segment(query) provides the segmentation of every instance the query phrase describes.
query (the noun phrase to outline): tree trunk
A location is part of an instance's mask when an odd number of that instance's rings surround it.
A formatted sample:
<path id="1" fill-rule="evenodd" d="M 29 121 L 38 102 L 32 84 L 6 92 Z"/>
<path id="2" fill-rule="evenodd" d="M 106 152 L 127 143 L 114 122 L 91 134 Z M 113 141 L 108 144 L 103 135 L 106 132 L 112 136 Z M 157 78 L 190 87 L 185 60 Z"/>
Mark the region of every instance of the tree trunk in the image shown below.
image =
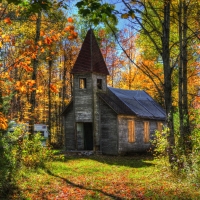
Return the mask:
<path id="1" fill-rule="evenodd" d="M 172 165 L 176 160 L 173 152 L 173 148 L 175 144 L 174 131 L 173 116 L 172 97 L 172 83 L 171 78 L 172 70 L 170 66 L 170 50 L 169 46 L 170 32 L 170 3 L 172 3 L 168 0 L 165 0 L 164 3 L 164 17 L 163 28 L 162 47 L 162 56 L 164 68 L 164 87 L 165 105 L 167 117 L 167 123 L 169 130 L 168 141 L 169 145 L 168 149 L 169 161 Z"/>
<path id="2" fill-rule="evenodd" d="M 186 0 L 183 0 L 183 51 L 182 49 L 183 55 L 183 115 L 184 119 L 183 123 L 184 141 L 185 155 L 189 155 L 187 154 L 190 153 L 192 149 L 192 146 L 190 136 L 191 135 L 188 110 L 188 93 L 187 80 L 188 80 L 187 76 L 188 60 L 187 43 L 188 43 L 187 38 L 187 34 L 188 26 L 187 22 L 188 14 L 188 7 L 186 3 Z"/>
<path id="3" fill-rule="evenodd" d="M 66 94 L 67 87 L 66 82 L 67 65 L 67 59 L 68 61 L 67 52 L 66 48 L 64 48 L 64 56 L 63 54 L 64 58 L 63 69 L 62 84 L 62 108 L 63 110 L 65 106 Z M 65 45 L 66 47 L 66 44 Z"/>
<path id="4" fill-rule="evenodd" d="M 49 88 L 48 93 L 48 105 L 49 103 L 48 110 L 48 120 L 49 132 L 49 136 L 48 139 L 49 137 L 49 142 L 51 145 L 51 111 L 52 107 L 51 96 L 51 88 L 50 90 L 51 82 L 52 67 L 52 60 L 49 60 L 49 73 L 48 88 Z"/>
<path id="5" fill-rule="evenodd" d="M 29 122 L 31 136 L 32 135 L 34 134 L 34 129 L 35 119 L 36 121 L 35 117 L 35 113 L 34 115 L 36 104 L 36 90 L 34 90 L 31 92 L 30 101 L 31 107 L 31 111 L 32 115 Z M 36 31 L 35 42 L 35 46 L 36 46 L 40 38 L 40 34 L 41 20 L 41 12 L 39 12 L 38 15 L 36 22 Z M 34 60 L 33 58 L 33 67 L 32 80 L 35 80 L 36 81 L 37 73 L 38 64 L 38 60 L 37 56 Z M 36 85 L 36 84 L 35 82 L 35 87 Z"/>
<path id="6" fill-rule="evenodd" d="M 182 28 L 183 22 L 182 24 L 183 9 L 182 11 L 183 7 L 182 0 L 180 0 L 179 3 L 179 10 L 178 14 L 179 18 L 178 17 L 179 23 L 178 21 L 179 29 L 179 55 L 179 84 L 178 89 L 179 87 L 179 99 L 178 103 L 179 113 L 179 133 L 180 131 L 179 146 L 182 147 L 183 147 L 183 119 L 184 121 L 183 114 L 183 50 L 183 26 Z"/>

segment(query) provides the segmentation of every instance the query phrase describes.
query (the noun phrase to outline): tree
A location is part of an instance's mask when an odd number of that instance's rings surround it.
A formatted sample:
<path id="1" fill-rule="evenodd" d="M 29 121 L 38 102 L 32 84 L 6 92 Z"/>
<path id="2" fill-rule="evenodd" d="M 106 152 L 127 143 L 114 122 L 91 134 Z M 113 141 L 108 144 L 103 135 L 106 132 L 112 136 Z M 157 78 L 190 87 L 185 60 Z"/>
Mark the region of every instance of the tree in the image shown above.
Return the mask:
<path id="1" fill-rule="evenodd" d="M 129 25 L 134 29 L 140 33 L 150 47 L 149 47 L 148 51 L 153 52 L 151 59 L 160 60 L 161 58 L 163 67 L 164 82 L 158 77 L 156 73 L 147 66 L 144 61 L 139 64 L 134 61 L 124 48 L 122 49 L 132 63 L 145 73 L 153 82 L 160 95 L 162 95 L 160 88 L 164 88 L 164 100 L 167 117 L 167 123 L 169 130 L 169 135 L 168 139 L 169 147 L 168 151 L 169 155 L 169 161 L 173 164 L 176 160 L 176 156 L 173 152 L 173 148 L 175 145 L 175 137 L 173 116 L 175 111 L 174 108 L 174 100 L 173 95 L 175 92 L 176 82 L 177 76 L 179 80 L 179 106 L 181 121 L 181 127 L 184 127 L 181 131 L 184 139 L 184 148 L 191 149 L 190 140 L 189 118 L 188 111 L 188 91 L 187 87 L 188 81 L 188 43 L 190 39 L 196 37 L 197 41 L 199 31 L 194 27 L 189 26 L 188 22 L 189 18 L 188 12 L 189 6 L 194 8 L 194 4 L 197 8 L 200 4 L 196 1 L 179 1 L 180 4 L 173 0 L 151 1 L 128 1 L 122 0 L 120 5 L 124 5 L 124 9 L 116 10 L 112 9 L 112 12 L 116 15 L 120 15 L 122 19 L 129 21 Z M 82 6 L 85 1 L 83 0 L 78 5 L 78 6 L 82 15 L 86 8 Z M 96 8 L 90 4 L 90 11 L 94 16 L 96 12 Z M 175 31 L 179 23 L 179 39 L 177 39 L 178 33 Z M 157 83 L 156 78 L 163 87 L 158 87 Z M 177 5 L 180 8 L 178 14 L 175 10 L 177 10 Z M 193 11 L 192 19 L 197 14 Z M 116 32 L 113 29 L 113 33 L 117 36 Z M 143 54 L 143 58 L 146 59 L 146 55 Z M 179 53 L 177 50 L 177 46 L 179 46 Z M 177 74 L 177 69 L 179 69 L 179 74 Z M 194 53 L 191 57 L 194 59 Z M 83 14 L 87 15 L 88 11 Z M 190 36 L 188 33 L 190 29 Z M 179 61 L 180 67 L 178 64 Z"/>
<path id="2" fill-rule="evenodd" d="M 2 4 L 1 6 L 7 8 L 2 18 L 5 19 L 0 21 L 1 25 L 0 41 L 2 45 L 1 48 L 4 53 L 2 57 L 0 69 L 0 80 L 2 84 L 4 104 L 6 109 L 5 115 L 9 119 L 16 119 L 17 121 L 32 122 L 28 124 L 41 123 L 48 124 L 51 130 L 52 142 L 56 140 L 56 134 L 60 135 L 62 134 L 58 126 L 61 126 L 61 118 L 60 114 L 64 105 L 70 100 L 70 87 L 64 83 L 71 81 L 69 80 L 62 80 L 65 86 L 63 90 L 63 97 L 60 91 L 62 88 L 61 78 L 64 73 L 62 69 L 63 69 L 62 54 L 64 50 L 63 45 L 65 42 L 65 49 L 72 49 L 70 61 L 70 66 L 72 66 L 77 53 L 77 48 L 72 47 L 73 41 L 77 39 L 78 34 L 75 30 L 72 17 L 65 17 L 63 11 L 57 8 L 59 6 L 49 9 L 38 9 L 39 15 L 34 11 L 29 10 L 30 7 L 18 6 L 11 4 Z M 64 76 L 68 78 L 69 71 L 68 70 Z M 24 12 L 20 12 L 21 8 Z M 63 98 L 63 102 L 59 100 Z M 78 46 L 76 43 L 74 46 Z"/>

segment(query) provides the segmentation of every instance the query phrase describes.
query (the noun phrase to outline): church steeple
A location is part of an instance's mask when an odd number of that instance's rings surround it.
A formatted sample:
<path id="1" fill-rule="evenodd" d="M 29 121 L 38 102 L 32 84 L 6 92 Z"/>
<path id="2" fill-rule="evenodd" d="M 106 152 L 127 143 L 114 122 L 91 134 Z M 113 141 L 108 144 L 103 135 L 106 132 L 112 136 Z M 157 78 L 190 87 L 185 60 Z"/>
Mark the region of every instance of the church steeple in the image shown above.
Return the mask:
<path id="1" fill-rule="evenodd" d="M 104 75 L 109 75 L 109 73 L 104 60 L 97 42 L 93 32 L 91 28 L 87 33 L 86 37 L 83 43 L 77 59 L 73 68 L 71 72 L 72 74 L 79 73 L 96 73 Z"/>

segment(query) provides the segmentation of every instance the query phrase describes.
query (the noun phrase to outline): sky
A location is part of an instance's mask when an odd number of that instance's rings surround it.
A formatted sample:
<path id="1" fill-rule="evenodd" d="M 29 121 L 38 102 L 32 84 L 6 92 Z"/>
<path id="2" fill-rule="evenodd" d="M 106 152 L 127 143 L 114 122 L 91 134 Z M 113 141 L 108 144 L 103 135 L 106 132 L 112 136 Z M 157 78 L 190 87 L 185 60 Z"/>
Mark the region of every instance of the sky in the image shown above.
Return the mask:
<path id="1" fill-rule="evenodd" d="M 78 1 L 79 3 L 79 0 L 72 0 L 68 2 L 70 9 L 67 10 L 68 16 L 70 16 L 78 13 L 78 10 L 75 5 Z M 101 0 L 102 3 L 107 3 L 114 4 L 116 9 L 117 10 L 122 11 L 123 3 L 121 3 L 121 0 Z M 123 29 L 125 26 L 124 22 L 128 20 L 117 19 L 119 20 L 118 23 L 118 27 L 119 29 Z"/>

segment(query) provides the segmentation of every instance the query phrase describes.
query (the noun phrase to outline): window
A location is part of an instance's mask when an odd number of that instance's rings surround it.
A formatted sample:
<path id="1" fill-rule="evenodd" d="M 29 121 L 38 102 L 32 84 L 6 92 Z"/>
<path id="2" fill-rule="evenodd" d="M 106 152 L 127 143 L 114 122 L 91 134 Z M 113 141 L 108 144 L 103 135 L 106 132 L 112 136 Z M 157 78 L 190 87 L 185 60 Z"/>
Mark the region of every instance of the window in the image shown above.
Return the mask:
<path id="1" fill-rule="evenodd" d="M 134 120 L 128 120 L 128 141 L 131 143 L 135 142 L 135 124 Z"/>
<path id="2" fill-rule="evenodd" d="M 149 123 L 150 122 L 146 121 L 144 123 L 144 142 L 147 143 L 149 142 L 149 131 L 150 133 L 149 127 Z"/>
<path id="3" fill-rule="evenodd" d="M 162 128 L 163 124 L 161 122 L 157 122 L 157 130 L 160 132 L 162 132 Z"/>
<path id="4" fill-rule="evenodd" d="M 102 79 L 97 79 L 97 87 L 98 89 L 102 89 Z"/>
<path id="5" fill-rule="evenodd" d="M 86 87 L 86 78 L 80 78 L 79 81 L 79 88 L 81 89 L 85 89 Z"/>

